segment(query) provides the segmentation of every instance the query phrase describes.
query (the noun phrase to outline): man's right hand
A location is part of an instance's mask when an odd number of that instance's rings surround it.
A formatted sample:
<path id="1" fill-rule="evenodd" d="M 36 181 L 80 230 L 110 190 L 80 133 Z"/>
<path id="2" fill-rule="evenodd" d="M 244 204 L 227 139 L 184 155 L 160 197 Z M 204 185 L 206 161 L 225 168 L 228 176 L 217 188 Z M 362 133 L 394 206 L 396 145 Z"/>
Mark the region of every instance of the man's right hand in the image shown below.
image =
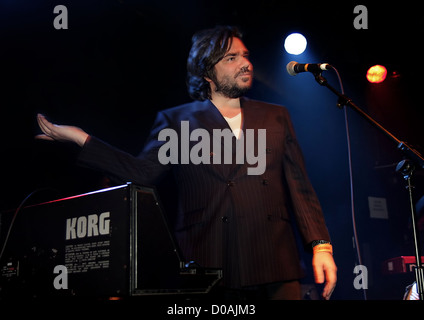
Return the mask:
<path id="1" fill-rule="evenodd" d="M 37 120 L 41 130 L 42 130 L 43 134 L 38 135 L 34 138 L 52 141 L 59 141 L 64 142 L 66 141 L 75 143 L 82 147 L 86 141 L 89 136 L 88 134 L 78 127 L 62 125 L 56 125 L 48 121 L 42 114 L 37 114 Z"/>

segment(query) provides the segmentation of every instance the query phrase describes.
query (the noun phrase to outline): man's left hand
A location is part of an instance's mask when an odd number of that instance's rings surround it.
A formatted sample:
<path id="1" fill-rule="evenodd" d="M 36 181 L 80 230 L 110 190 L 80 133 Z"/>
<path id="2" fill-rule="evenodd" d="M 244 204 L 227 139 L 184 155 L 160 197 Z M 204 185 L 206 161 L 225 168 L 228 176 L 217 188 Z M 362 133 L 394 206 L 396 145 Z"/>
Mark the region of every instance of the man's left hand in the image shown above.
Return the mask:
<path id="1" fill-rule="evenodd" d="M 328 252 L 318 252 L 313 255 L 312 263 L 314 274 L 315 282 L 321 284 L 325 281 L 325 285 L 322 293 L 322 297 L 326 300 L 329 300 L 334 289 L 336 285 L 337 279 L 337 267 L 334 261 L 332 254 Z"/>

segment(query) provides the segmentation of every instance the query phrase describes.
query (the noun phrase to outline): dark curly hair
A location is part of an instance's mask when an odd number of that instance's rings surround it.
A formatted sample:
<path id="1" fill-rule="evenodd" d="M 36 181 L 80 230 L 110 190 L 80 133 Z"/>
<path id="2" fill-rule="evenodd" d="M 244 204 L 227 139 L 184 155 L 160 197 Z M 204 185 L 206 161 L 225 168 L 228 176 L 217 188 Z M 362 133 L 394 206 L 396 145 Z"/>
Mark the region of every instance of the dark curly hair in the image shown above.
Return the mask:
<path id="1" fill-rule="evenodd" d="M 229 26 L 218 26 L 214 28 L 200 31 L 194 34 L 192 38 L 192 45 L 187 62 L 187 85 L 189 94 L 192 99 L 203 101 L 211 98 L 211 91 L 209 83 L 205 80 L 205 76 L 212 79 L 214 78 L 214 66 L 224 57 L 231 45 L 233 36 L 242 39 L 242 35 L 237 27 Z"/>

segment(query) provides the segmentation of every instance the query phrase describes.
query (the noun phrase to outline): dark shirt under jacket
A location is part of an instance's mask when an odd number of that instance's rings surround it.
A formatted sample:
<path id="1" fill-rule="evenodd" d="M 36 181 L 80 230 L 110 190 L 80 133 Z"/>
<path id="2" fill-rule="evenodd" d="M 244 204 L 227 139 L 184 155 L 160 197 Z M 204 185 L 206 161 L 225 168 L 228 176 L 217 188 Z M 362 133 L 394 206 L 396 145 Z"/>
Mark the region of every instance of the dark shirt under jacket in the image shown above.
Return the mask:
<path id="1" fill-rule="evenodd" d="M 158 141 L 158 134 L 162 129 L 170 128 L 180 133 L 181 121 L 189 121 L 190 132 L 198 127 L 208 130 L 230 128 L 218 110 L 209 100 L 202 102 L 197 101 L 159 112 L 149 138 L 141 155 L 136 157 L 120 151 L 93 137 L 86 142 L 79 156 L 79 163 L 104 172 L 124 182 L 130 181 L 142 185 L 156 184 L 166 173 L 173 172 L 178 188 L 179 207 L 175 234 L 182 252 L 187 260 L 194 260 L 202 266 L 223 268 L 225 284 L 232 287 L 237 287 L 297 279 L 303 276 L 293 230 L 292 216 L 295 221 L 305 246 L 309 246 L 313 240 L 330 240 L 320 205 L 306 172 L 302 153 L 298 144 L 287 109 L 283 107 L 249 99 L 241 98 L 243 130 L 254 129 L 256 137 L 259 129 L 266 129 L 266 171 L 260 175 L 247 175 L 247 168 L 257 166 L 246 163 L 240 164 L 172 164 L 164 165 L 158 162 L 158 151 L 165 141 Z"/>

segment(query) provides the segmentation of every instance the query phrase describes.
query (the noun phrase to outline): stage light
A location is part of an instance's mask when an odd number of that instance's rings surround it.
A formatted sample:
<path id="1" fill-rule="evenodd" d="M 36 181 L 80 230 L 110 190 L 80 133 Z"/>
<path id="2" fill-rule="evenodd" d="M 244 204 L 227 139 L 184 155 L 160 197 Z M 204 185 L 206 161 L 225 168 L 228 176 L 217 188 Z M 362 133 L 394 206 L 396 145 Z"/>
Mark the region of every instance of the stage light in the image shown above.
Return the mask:
<path id="1" fill-rule="evenodd" d="M 380 65 L 374 65 L 368 69 L 366 76 L 368 81 L 372 83 L 379 83 L 384 81 L 387 75 L 387 70 L 384 66 Z"/>
<path id="2" fill-rule="evenodd" d="M 307 44 L 307 40 L 306 39 L 302 34 L 298 33 L 293 33 L 286 37 L 284 44 L 285 49 L 289 54 L 298 55 L 304 52 L 306 48 Z"/>

